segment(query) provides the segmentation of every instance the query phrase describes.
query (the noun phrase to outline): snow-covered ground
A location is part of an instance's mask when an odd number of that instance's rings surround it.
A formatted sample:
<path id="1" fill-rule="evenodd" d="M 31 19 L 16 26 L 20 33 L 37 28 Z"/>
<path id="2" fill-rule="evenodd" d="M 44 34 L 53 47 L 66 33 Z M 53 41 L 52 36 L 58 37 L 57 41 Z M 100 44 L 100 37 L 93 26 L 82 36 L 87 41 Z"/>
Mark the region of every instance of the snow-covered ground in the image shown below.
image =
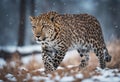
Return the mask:
<path id="1" fill-rule="evenodd" d="M 13 53 L 13 52 L 18 51 L 21 53 L 30 53 L 34 51 L 39 51 L 40 52 L 42 50 L 40 45 L 32 45 L 28 46 L 19 47 L 13 46 L 0 46 L 0 50 L 1 50 Z"/>
<path id="2" fill-rule="evenodd" d="M 40 54 L 33 55 L 22 57 L 21 59 L 17 59 L 13 58 L 13 60 L 9 61 L 6 62 L 4 59 L 0 58 L 0 82 L 42 82 L 40 81 L 45 82 L 120 82 L 120 48 L 119 46 L 120 42 L 114 42 L 114 44 L 109 44 L 108 48 L 109 52 L 112 57 L 112 61 L 109 63 L 107 63 L 107 67 L 109 67 L 110 68 L 102 69 L 98 67 L 98 62 L 97 58 L 94 54 L 90 54 L 91 58 L 90 56 L 89 66 L 86 69 L 82 70 L 78 70 L 78 67 L 80 60 L 79 56 L 76 51 L 70 52 L 67 53 L 62 63 L 59 68 L 55 71 L 51 73 L 47 74 L 45 74 L 44 69 L 45 71 L 41 56 Z M 9 51 L 10 49 L 11 53 L 13 51 L 19 50 L 18 51 L 26 53 L 31 52 L 34 50 L 36 50 L 40 51 L 40 46 L 29 46 L 29 50 L 28 47 L 19 47 L 15 48 L 15 47 L 0 48 L 4 50 L 4 49 Z M 112 68 L 114 69 L 109 69 Z"/>
<path id="3" fill-rule="evenodd" d="M 5 78 L 1 78 L 0 76 L 0 82 L 9 81 L 16 82 L 18 81 L 18 76 L 20 76 L 19 78 L 22 78 L 22 81 L 27 82 L 31 81 L 36 82 L 42 82 L 40 81 L 49 82 L 56 82 L 54 81 L 61 82 L 72 82 L 74 81 L 81 82 L 79 81 L 84 82 L 120 82 L 120 69 L 113 69 L 105 68 L 107 69 L 102 69 L 98 67 L 93 71 L 94 70 L 88 72 L 89 77 L 86 77 L 86 76 L 83 72 L 74 70 L 74 67 L 77 67 L 73 65 L 69 65 L 68 67 L 67 65 L 67 68 L 62 67 L 58 67 L 57 71 L 53 72 L 55 73 L 45 74 L 44 72 L 44 68 L 35 69 L 33 70 L 29 70 L 27 67 L 23 66 L 18 67 L 18 73 L 17 77 L 14 73 L 11 72 L 13 71 L 5 73 L 3 77 Z M 34 57 L 32 56 L 26 56 L 28 57 L 24 57 L 21 59 L 24 64 L 29 64 L 29 61 Z M 0 70 L 2 70 L 4 65 L 6 65 L 6 62 L 2 59 L 0 59 Z M 41 56 L 39 55 L 35 55 L 34 58 L 38 63 L 41 60 Z M 22 74 L 26 74 L 25 75 L 23 79 Z M 2 72 L 4 72 L 3 70 Z M 2 74 L 1 72 L 0 74 Z M 23 73 L 24 72 L 26 73 Z M 8 80 L 5 80 L 6 79 Z"/>
<path id="4" fill-rule="evenodd" d="M 100 69 L 98 66 L 97 69 L 95 71 L 101 74 L 99 75 L 95 75 L 89 78 L 83 80 L 82 82 L 120 82 L 120 70 L 116 69 L 107 69 L 107 68 L 103 70 L 104 69 Z"/>
<path id="5" fill-rule="evenodd" d="M 78 81 L 85 82 L 120 82 L 120 73 L 118 69 L 107 69 L 103 70 L 99 68 L 98 67 L 95 71 L 101 74 L 99 75 L 93 75 L 92 77 L 88 78 L 84 78 L 84 75 L 81 73 L 80 72 L 72 75 L 67 75 L 67 73 L 65 74 L 61 77 L 61 75 L 57 74 L 57 71 L 55 75 L 51 74 L 47 74 L 46 76 L 37 75 L 33 75 L 29 73 L 27 73 L 25 78 L 22 80 L 26 82 L 26 81 L 30 82 L 28 81 L 31 80 L 35 82 L 41 82 L 39 81 L 50 82 L 55 82 L 53 81 L 62 82 L 71 82 L 76 81 L 80 82 Z M 9 73 L 5 75 L 5 78 L 9 80 L 10 81 L 17 82 L 17 79 L 13 74 Z M 39 69 L 34 71 L 39 72 L 44 72 L 39 70 L 43 70 L 44 69 Z M 2 79 L 0 79 L 0 82 L 4 82 L 4 80 Z M 24 70 L 26 69 L 24 68 L 23 68 Z"/>
<path id="6" fill-rule="evenodd" d="M 6 61 L 4 59 L 0 58 L 0 69 L 2 69 L 5 64 L 6 66 Z"/>

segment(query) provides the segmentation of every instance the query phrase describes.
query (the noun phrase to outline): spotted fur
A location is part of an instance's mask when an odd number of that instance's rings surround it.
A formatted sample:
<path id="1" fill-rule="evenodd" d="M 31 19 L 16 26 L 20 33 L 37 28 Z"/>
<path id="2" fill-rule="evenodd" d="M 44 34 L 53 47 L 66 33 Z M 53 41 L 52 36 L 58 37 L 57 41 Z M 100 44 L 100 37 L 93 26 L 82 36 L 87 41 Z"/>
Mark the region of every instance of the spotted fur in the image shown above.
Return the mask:
<path id="1" fill-rule="evenodd" d="M 95 53 L 99 60 L 100 66 L 101 68 L 105 68 L 106 66 L 106 62 L 110 62 L 111 58 L 111 56 L 109 55 L 104 41 L 102 32 L 101 27 L 99 23 L 96 18 L 90 15 L 86 14 L 59 14 L 56 12 L 47 12 L 49 13 L 45 13 L 38 15 L 40 16 L 30 17 L 30 19 L 32 24 L 34 37 L 35 37 L 37 42 L 39 42 L 42 46 L 43 52 L 42 59 L 43 57 L 44 66 L 46 70 L 46 72 L 50 72 L 56 70 L 56 69 L 64 58 L 65 54 L 68 50 L 75 49 L 79 52 L 80 56 L 80 57 L 84 57 L 81 61 L 80 67 L 84 67 L 87 65 L 89 58 L 88 52 L 92 51 Z"/>

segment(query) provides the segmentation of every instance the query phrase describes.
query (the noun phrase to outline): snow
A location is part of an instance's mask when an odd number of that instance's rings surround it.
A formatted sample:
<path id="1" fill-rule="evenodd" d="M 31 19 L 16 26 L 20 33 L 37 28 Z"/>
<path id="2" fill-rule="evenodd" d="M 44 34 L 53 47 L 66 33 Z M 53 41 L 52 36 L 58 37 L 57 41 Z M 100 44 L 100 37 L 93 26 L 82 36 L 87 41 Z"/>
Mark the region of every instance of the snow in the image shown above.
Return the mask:
<path id="1" fill-rule="evenodd" d="M 41 80 L 50 81 L 50 78 L 41 76 L 33 76 L 32 79 L 33 80 L 36 82 L 39 82 Z"/>
<path id="2" fill-rule="evenodd" d="M 101 75 L 93 76 L 91 78 L 83 80 L 82 82 L 94 82 L 95 80 L 97 80 L 97 82 L 120 82 L 120 73 L 117 73 L 119 71 L 118 69 L 108 69 L 107 67 L 106 69 L 101 69 L 101 68 L 97 67 L 97 70 L 96 71 L 101 73 Z M 116 75 L 118 76 L 116 77 Z M 116 72 L 116 73 L 113 72 Z M 117 73 L 117 74 L 116 73 Z"/>
<path id="3" fill-rule="evenodd" d="M 41 69 L 34 70 L 37 71 L 44 72 L 46 70 L 43 68 L 39 68 Z"/>
<path id="4" fill-rule="evenodd" d="M 14 46 L 2 46 L 4 47 L 0 46 L 0 50 L 2 50 L 6 51 L 11 52 L 11 53 L 16 51 L 16 47 Z"/>
<path id="5" fill-rule="evenodd" d="M 30 73 L 27 73 L 26 77 L 23 81 L 25 82 L 29 80 L 31 77 Z"/>
<path id="6" fill-rule="evenodd" d="M 5 82 L 2 80 L 0 80 L 0 82 Z"/>
<path id="7" fill-rule="evenodd" d="M 62 78 L 61 77 L 60 82 L 70 82 L 75 80 L 76 79 L 72 76 L 66 76 Z"/>
<path id="8" fill-rule="evenodd" d="M 36 9 L 33 11 L 36 13 L 39 11 Z"/>
<path id="9" fill-rule="evenodd" d="M 12 61 L 10 62 L 10 66 L 15 67 L 16 66 L 16 62 Z"/>
<path id="10" fill-rule="evenodd" d="M 16 51 L 19 51 L 21 53 L 30 53 L 34 51 L 39 51 L 40 52 L 42 50 L 40 45 L 33 45 L 29 46 L 20 47 L 12 46 L 0 46 L 0 50 L 2 50 L 12 53 Z"/>
<path id="11" fill-rule="evenodd" d="M 57 3 L 53 3 L 53 6 L 57 5 L 55 4 Z"/>
<path id="12" fill-rule="evenodd" d="M 0 68 L 4 68 L 2 67 L 6 65 L 6 61 L 4 59 L 0 58 Z"/>
<path id="13" fill-rule="evenodd" d="M 26 75 L 23 79 L 24 82 L 29 81 L 31 79 L 35 82 L 41 82 L 39 81 L 50 82 L 56 82 L 54 81 L 63 82 L 72 82 L 76 80 L 77 79 L 81 79 L 81 82 L 120 82 L 120 73 L 118 69 L 113 69 L 105 68 L 107 69 L 102 69 L 98 67 L 96 68 L 95 72 L 99 73 L 99 75 L 92 75 L 92 76 L 88 78 L 84 78 L 84 75 L 81 73 L 80 72 L 76 73 L 75 74 L 74 70 L 66 71 L 60 75 L 60 74 L 56 72 L 53 74 L 55 75 L 49 74 L 46 75 L 44 71 L 46 70 L 43 68 L 38 69 L 29 71 L 28 69 L 22 66 L 21 66 L 18 68 L 19 70 L 18 69 L 20 75 L 21 74 L 23 73 L 20 73 L 22 70 L 26 71 Z M 41 62 L 42 60 L 41 55 L 39 54 L 35 55 L 34 55 L 22 57 L 22 59 L 21 59 L 24 65 L 25 64 L 29 64 L 29 62 L 31 59 L 35 59 L 37 62 Z M 10 81 L 14 82 L 17 81 L 17 77 L 16 77 L 12 74 L 11 73 L 7 73 L 5 76 L 5 78 L 6 78 Z M 6 62 L 2 59 L 0 57 L 0 67 L 2 70 L 2 66 L 6 65 Z M 76 67 L 76 65 L 68 65 L 67 68 L 69 69 L 73 69 L 71 68 Z M 43 76 L 37 75 L 33 75 L 30 73 L 36 73 L 36 72 L 41 74 Z M 58 67 L 57 71 L 58 70 L 65 70 L 65 68 L 63 67 Z M 15 62 L 10 62 L 11 67 L 12 66 L 15 66 Z M 1 78 L 0 82 L 4 82 Z M 70 74 L 68 73 L 72 73 L 75 75 Z"/>
<path id="14" fill-rule="evenodd" d="M 95 69 L 96 72 L 100 73 L 100 75 L 94 75 L 89 78 L 84 79 L 84 78 L 83 74 L 81 73 L 77 73 L 74 75 L 65 75 L 61 77 L 57 72 L 54 77 L 54 79 L 52 74 L 47 74 L 47 76 L 42 76 L 36 75 L 38 76 L 32 75 L 29 73 L 27 73 L 25 79 L 24 77 L 23 81 L 29 81 L 31 79 L 35 82 L 41 82 L 39 81 L 50 82 L 56 82 L 54 81 L 63 82 L 72 82 L 76 80 L 77 79 L 83 79 L 81 82 L 96 82 L 94 81 L 101 82 L 120 82 L 120 73 L 117 73 L 120 71 L 117 69 L 109 69 L 107 68 L 102 70 L 101 68 L 97 67 L 96 71 Z M 11 81 L 17 81 L 15 77 L 13 76 L 15 75 L 13 75 L 9 73 L 5 75 L 6 78 Z M 34 72 L 39 71 L 40 73 L 44 71 L 44 68 L 40 68 L 42 69 L 38 69 L 30 72 Z M 23 70 L 29 71 L 24 67 L 21 67 L 18 69 Z M 1 79 L 0 82 L 3 82 Z M 70 65 L 69 67 L 71 67 Z"/>
<path id="15" fill-rule="evenodd" d="M 83 78 L 83 75 L 81 74 L 76 74 L 75 77 L 81 79 Z"/>
<path id="16" fill-rule="evenodd" d="M 8 17 L 8 14 L 5 15 Z"/>
<path id="17" fill-rule="evenodd" d="M 59 66 L 57 69 L 64 69 L 64 68 Z"/>
<path id="18" fill-rule="evenodd" d="M 19 70 L 22 71 L 23 70 L 28 71 L 28 69 L 24 67 L 19 67 Z"/>
<path id="19" fill-rule="evenodd" d="M 40 45 L 31 45 L 33 46 L 22 47 L 18 47 L 17 50 L 18 51 L 22 53 L 29 53 L 35 51 L 41 51 L 42 50 Z"/>
<path id="20" fill-rule="evenodd" d="M 110 77 L 98 76 L 94 76 L 90 79 L 97 80 L 99 80 L 101 82 L 107 82 L 111 81 L 112 82 L 116 82 L 120 81 L 120 77 L 116 77 L 112 78 L 114 77 Z"/>
<path id="21" fill-rule="evenodd" d="M 81 82 L 95 82 L 91 79 L 86 79 Z"/>
<path id="22" fill-rule="evenodd" d="M 31 55 L 24 57 L 23 56 L 21 60 L 24 64 L 28 64 L 30 61 L 30 60 L 34 59 L 38 62 L 42 62 L 42 58 L 40 54 L 35 54 L 37 55 Z"/>
<path id="23" fill-rule="evenodd" d="M 64 4 L 65 7 L 66 5 L 66 3 L 62 3 Z"/>
<path id="24" fill-rule="evenodd" d="M 61 79 L 60 76 L 57 75 L 55 78 L 55 80 L 59 81 Z"/>
<path id="25" fill-rule="evenodd" d="M 78 66 L 79 65 L 69 65 L 66 67 L 70 68 Z"/>
<path id="26" fill-rule="evenodd" d="M 16 79 L 12 74 L 9 73 L 5 76 L 8 80 L 13 81 L 18 81 Z"/>

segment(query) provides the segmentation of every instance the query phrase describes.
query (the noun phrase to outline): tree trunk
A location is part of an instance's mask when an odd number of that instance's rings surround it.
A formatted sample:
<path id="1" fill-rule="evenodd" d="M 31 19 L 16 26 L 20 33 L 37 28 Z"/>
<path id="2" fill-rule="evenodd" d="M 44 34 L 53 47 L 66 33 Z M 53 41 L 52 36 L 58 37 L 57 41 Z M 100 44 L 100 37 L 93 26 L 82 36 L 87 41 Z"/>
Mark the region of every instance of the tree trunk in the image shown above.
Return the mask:
<path id="1" fill-rule="evenodd" d="M 35 4 L 35 0 L 30 0 L 30 12 L 31 10 L 30 14 L 33 16 L 34 16 Z"/>
<path id="2" fill-rule="evenodd" d="M 25 17 L 26 11 L 26 6 L 25 8 L 26 2 L 26 0 L 20 0 L 20 20 L 18 34 L 18 46 L 23 46 L 24 45 L 25 31 L 25 19 L 26 15 Z"/>

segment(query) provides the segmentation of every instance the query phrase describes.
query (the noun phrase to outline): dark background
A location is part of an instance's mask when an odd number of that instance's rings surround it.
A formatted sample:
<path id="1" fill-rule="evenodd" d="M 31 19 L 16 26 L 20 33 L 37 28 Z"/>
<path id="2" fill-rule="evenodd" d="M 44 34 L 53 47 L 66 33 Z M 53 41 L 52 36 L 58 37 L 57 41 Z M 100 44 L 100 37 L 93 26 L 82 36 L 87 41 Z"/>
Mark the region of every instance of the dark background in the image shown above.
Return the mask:
<path id="1" fill-rule="evenodd" d="M 94 16 L 98 19 L 101 24 L 104 36 L 105 41 L 106 43 L 112 40 L 120 38 L 120 0 L 1 0 L 0 5 L 0 49 L 2 50 L 3 47 L 13 46 L 17 47 L 18 46 L 25 46 L 34 45 L 35 43 L 34 38 L 33 40 L 32 28 L 30 23 L 29 16 L 36 16 L 40 14 L 41 13 L 51 11 L 56 11 L 59 13 L 75 13 L 77 14 L 82 13 L 86 13 L 90 14 Z"/>

